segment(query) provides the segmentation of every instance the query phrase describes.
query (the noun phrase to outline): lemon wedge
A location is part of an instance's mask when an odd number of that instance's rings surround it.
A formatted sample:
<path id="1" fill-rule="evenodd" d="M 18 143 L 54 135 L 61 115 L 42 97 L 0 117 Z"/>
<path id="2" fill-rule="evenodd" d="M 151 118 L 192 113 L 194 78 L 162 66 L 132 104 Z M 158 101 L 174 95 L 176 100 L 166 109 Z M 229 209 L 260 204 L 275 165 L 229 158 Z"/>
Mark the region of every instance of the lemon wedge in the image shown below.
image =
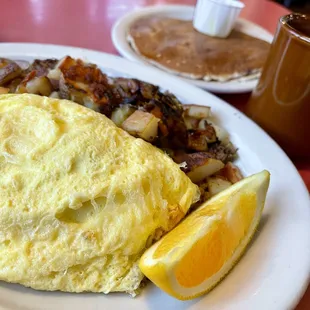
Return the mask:
<path id="1" fill-rule="evenodd" d="M 260 220 L 265 201 L 271 175 L 266 170 L 244 179 L 213 197 L 188 216 L 185 220 L 146 251 L 140 259 L 139 268 L 157 286 L 169 294 L 179 299 L 184 300 L 195 298 L 211 290 L 231 269 L 241 256 L 254 233 Z"/>

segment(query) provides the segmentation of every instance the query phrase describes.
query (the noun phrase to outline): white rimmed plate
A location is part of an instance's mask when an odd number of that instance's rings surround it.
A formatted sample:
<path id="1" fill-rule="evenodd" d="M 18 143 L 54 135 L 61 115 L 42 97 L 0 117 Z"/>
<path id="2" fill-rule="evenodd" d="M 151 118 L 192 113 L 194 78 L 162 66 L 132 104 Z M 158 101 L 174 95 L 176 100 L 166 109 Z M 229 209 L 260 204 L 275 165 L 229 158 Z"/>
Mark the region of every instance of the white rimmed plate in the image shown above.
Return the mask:
<path id="1" fill-rule="evenodd" d="M 217 121 L 229 131 L 232 141 L 239 149 L 239 157 L 238 164 L 246 175 L 267 169 L 271 172 L 271 184 L 262 220 L 257 233 L 243 258 L 226 278 L 212 291 L 206 296 L 191 301 L 183 302 L 173 299 L 151 284 L 144 289 L 139 297 L 134 299 L 124 294 L 75 294 L 56 292 L 40 292 L 17 285 L 0 282 L 0 309 L 27 309 L 31 310 L 72 309 L 78 310 L 93 309 L 150 310 L 161 309 L 198 310 L 202 309 L 219 310 L 274 310 L 293 309 L 306 288 L 310 273 L 310 206 L 309 195 L 299 173 L 285 154 L 268 135 L 244 115 L 220 99 L 183 81 L 156 69 L 133 63 L 118 57 L 102 53 L 78 48 L 50 45 L 0 43 L 0 57 L 29 60 L 36 58 L 62 57 L 68 55 L 85 59 L 116 75 L 123 76 L 131 76 L 155 84 L 174 93 L 184 102 L 198 103 L 211 106 Z"/>
<path id="2" fill-rule="evenodd" d="M 133 11 L 120 18 L 114 25 L 111 32 L 113 42 L 115 47 L 121 55 L 130 60 L 146 64 L 147 65 L 152 66 L 133 50 L 127 39 L 127 33 L 130 26 L 134 21 L 143 17 L 156 15 L 188 20 L 192 19 L 194 12 L 194 7 L 185 5 L 163 5 L 161 6 L 151 6 Z M 252 91 L 255 87 L 258 80 L 257 78 L 251 79 L 244 78 L 223 82 L 196 80 L 181 77 L 182 79 L 201 88 L 217 93 L 240 93 Z M 272 43 L 273 35 L 263 28 L 247 20 L 239 18 L 235 27 L 239 30 L 247 34 Z"/>

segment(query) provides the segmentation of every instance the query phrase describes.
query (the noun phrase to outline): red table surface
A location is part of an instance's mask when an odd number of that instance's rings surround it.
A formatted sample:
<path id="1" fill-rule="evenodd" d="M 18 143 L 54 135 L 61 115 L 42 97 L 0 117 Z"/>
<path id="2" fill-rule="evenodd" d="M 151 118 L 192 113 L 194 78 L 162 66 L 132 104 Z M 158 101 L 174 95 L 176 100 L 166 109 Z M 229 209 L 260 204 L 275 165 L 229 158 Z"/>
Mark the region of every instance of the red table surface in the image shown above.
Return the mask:
<path id="1" fill-rule="evenodd" d="M 187 4 L 194 5 L 196 0 L 161 0 L 2 0 L 0 14 L 0 42 L 26 42 L 47 43 L 76 46 L 117 54 L 110 37 L 110 31 L 113 24 L 118 18 L 130 11 L 135 10 L 149 5 L 172 4 Z M 258 24 L 273 33 L 276 28 L 277 22 L 280 16 L 290 13 L 287 9 L 271 1 L 261 0 L 242 0 L 246 5 L 241 14 L 242 17 Z M 250 95 L 250 94 L 221 95 L 219 96 L 242 111 Z M 310 188 L 310 161 L 294 161 L 309 190 Z M 310 310 L 310 286 L 296 309 L 297 310 Z"/>

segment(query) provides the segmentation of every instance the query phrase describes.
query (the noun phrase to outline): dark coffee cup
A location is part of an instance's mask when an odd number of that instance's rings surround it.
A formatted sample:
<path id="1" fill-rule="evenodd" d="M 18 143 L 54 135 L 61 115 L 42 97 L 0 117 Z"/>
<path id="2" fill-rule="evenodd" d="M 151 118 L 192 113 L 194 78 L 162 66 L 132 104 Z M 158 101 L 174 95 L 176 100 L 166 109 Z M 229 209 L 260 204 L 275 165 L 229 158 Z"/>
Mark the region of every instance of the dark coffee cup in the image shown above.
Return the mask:
<path id="1" fill-rule="evenodd" d="M 310 16 L 299 14 L 291 14 L 281 18 L 266 62 L 259 82 L 251 97 L 246 109 L 246 114 L 256 122 L 270 134 L 282 147 L 291 157 L 310 157 Z"/>

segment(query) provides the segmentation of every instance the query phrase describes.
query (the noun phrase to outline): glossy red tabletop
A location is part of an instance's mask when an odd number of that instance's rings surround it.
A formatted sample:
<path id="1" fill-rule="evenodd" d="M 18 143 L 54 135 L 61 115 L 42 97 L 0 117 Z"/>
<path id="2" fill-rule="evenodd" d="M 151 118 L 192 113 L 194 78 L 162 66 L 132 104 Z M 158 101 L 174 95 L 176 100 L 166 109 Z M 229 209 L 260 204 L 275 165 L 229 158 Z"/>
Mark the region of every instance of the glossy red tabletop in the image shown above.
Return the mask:
<path id="1" fill-rule="evenodd" d="M 133 10 L 137 10 L 142 7 L 150 5 L 171 4 L 187 4 L 194 5 L 196 0 L 150 0 L 2 0 L 0 14 L 0 42 L 25 42 L 48 43 L 75 46 L 98 50 L 105 52 L 117 54 L 110 37 L 110 31 L 113 24 L 118 18 Z M 242 11 L 241 16 L 260 25 L 273 33 L 276 28 L 277 22 L 280 16 L 287 14 L 289 11 L 283 7 L 271 1 L 261 0 L 242 0 L 246 5 L 245 9 Z M 220 97 L 227 101 L 242 111 L 249 97 L 249 94 L 239 94 L 237 95 L 221 95 Z M 309 161 L 293 161 L 310 190 L 310 162 Z M 310 287 L 296 309 L 297 310 L 310 310 Z"/>

